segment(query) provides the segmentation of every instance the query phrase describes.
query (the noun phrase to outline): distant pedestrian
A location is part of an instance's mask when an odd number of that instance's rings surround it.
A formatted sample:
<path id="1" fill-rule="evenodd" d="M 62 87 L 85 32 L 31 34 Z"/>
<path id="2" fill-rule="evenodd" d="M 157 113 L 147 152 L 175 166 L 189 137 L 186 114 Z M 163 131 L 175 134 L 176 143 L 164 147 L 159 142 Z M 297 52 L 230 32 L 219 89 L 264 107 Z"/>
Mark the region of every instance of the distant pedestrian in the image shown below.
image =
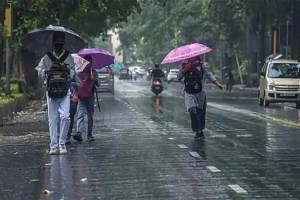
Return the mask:
<path id="1" fill-rule="evenodd" d="M 231 70 L 231 68 L 227 68 L 226 73 L 225 71 L 226 85 L 226 91 L 231 92 L 232 90 L 232 88 L 234 84 L 234 78 L 233 74 Z"/>

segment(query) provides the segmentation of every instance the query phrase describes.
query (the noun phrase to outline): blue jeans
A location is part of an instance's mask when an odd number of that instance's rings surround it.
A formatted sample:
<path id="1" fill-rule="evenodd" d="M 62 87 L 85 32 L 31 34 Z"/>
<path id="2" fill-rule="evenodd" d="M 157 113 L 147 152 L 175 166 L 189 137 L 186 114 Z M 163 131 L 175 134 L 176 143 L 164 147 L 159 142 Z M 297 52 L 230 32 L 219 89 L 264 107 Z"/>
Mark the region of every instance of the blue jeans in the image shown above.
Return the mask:
<path id="1" fill-rule="evenodd" d="M 88 124 L 87 131 L 87 135 L 90 136 L 92 135 L 93 124 L 94 106 L 94 98 L 92 97 L 93 98 L 81 99 L 80 99 L 78 104 L 77 111 L 77 133 L 81 134 L 85 131 L 84 122 L 84 118 L 85 112 L 87 115 Z"/>

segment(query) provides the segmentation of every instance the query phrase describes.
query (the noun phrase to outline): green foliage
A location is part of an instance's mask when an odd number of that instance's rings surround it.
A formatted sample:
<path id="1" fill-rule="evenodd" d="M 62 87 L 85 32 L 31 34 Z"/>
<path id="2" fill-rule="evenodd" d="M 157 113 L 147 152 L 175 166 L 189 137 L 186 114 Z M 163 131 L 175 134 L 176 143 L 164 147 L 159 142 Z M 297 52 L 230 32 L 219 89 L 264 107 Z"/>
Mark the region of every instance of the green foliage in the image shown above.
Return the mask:
<path id="1" fill-rule="evenodd" d="M 97 37 L 102 34 L 105 35 L 107 30 L 113 27 L 118 27 L 121 22 L 126 20 L 127 16 L 136 11 L 139 7 L 138 0 L 112 0 L 108 1 L 88 0 L 83 0 L 79 1 L 73 0 L 63 0 L 57 1 L 51 0 L 47 1 L 43 0 L 12 0 L 16 17 L 16 22 L 14 32 L 14 42 L 16 47 L 20 47 L 22 38 L 25 34 L 32 29 L 44 27 L 50 24 L 57 25 L 61 25 L 69 28 L 87 38 L 92 37 Z"/>

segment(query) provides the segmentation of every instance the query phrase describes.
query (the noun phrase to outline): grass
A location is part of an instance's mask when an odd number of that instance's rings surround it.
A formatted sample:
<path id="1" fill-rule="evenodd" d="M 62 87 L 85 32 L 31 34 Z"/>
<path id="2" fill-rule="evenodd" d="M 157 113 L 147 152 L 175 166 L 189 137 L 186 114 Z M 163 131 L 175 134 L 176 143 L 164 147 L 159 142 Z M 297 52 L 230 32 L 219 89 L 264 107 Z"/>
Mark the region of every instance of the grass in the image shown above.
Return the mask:
<path id="1" fill-rule="evenodd" d="M 0 106 L 3 105 L 4 105 L 14 100 L 15 98 L 20 97 L 24 94 L 19 93 L 19 91 L 18 84 L 11 84 L 11 94 L 10 96 L 6 96 L 4 93 L 0 93 Z"/>

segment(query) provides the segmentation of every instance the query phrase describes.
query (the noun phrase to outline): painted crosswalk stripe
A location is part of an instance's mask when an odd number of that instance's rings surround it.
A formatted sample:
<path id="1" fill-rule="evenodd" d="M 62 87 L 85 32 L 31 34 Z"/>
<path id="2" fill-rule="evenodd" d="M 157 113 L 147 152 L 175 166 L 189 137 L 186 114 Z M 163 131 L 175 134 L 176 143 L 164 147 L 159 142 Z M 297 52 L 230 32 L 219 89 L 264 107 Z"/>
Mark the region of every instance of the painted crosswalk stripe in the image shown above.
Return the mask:
<path id="1" fill-rule="evenodd" d="M 201 156 L 196 152 L 189 152 L 189 154 L 193 157 L 197 158 L 201 158 Z"/>
<path id="2" fill-rule="evenodd" d="M 211 172 L 215 173 L 220 172 L 222 171 L 217 168 L 213 166 L 207 166 L 207 170 L 208 168 Z"/>
<path id="3" fill-rule="evenodd" d="M 228 185 L 229 187 L 237 193 L 240 194 L 246 194 L 247 192 L 245 189 L 236 184 L 232 184 L 234 185 Z"/>
<path id="4" fill-rule="evenodd" d="M 235 135 L 238 137 L 252 137 L 252 134 L 237 134 L 239 135 Z"/>
<path id="5" fill-rule="evenodd" d="M 181 144 L 177 145 L 182 149 L 187 149 L 188 147 L 187 146 L 183 144 Z"/>
<path id="6" fill-rule="evenodd" d="M 170 140 L 176 140 L 173 138 L 167 138 Z"/>

